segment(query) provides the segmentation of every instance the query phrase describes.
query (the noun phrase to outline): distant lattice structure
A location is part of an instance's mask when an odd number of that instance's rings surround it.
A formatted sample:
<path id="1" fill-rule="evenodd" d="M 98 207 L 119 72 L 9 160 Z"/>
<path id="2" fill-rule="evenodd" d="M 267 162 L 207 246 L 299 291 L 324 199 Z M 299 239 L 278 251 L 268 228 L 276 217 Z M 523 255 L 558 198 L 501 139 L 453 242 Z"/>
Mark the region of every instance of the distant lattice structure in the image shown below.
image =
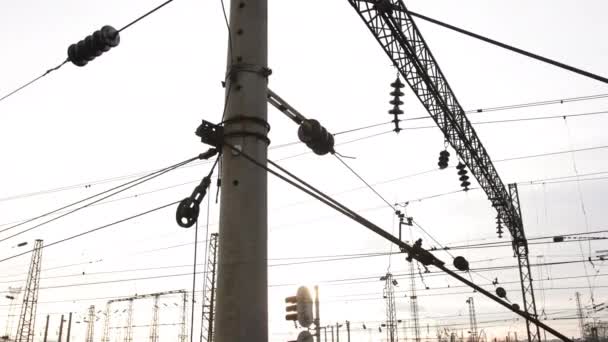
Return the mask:
<path id="1" fill-rule="evenodd" d="M 393 277 L 392 273 L 388 273 L 379 279 L 385 281 L 383 292 L 386 304 L 386 326 L 387 342 L 398 342 L 397 328 L 396 309 L 394 291 L 394 286 L 397 285 L 397 281 Z"/>
<path id="2" fill-rule="evenodd" d="M 36 240 L 35 242 L 25 288 L 17 332 L 15 340 L 17 342 L 33 342 L 36 312 L 38 297 L 41 263 L 43 240 Z"/>
<path id="3" fill-rule="evenodd" d="M 466 301 L 468 305 L 469 309 L 470 331 L 471 342 L 477 342 L 479 341 L 477 324 L 475 308 L 474 301 L 473 297 L 469 297 Z"/>
<path id="4" fill-rule="evenodd" d="M 207 255 L 208 255 L 205 267 L 205 277 L 203 289 L 203 309 L 202 322 L 203 328 L 201 331 L 200 342 L 214 342 L 213 333 L 215 314 L 215 302 L 216 280 L 217 257 L 218 233 L 213 233 L 210 238 Z"/>
<path id="5" fill-rule="evenodd" d="M 92 305 L 89 307 L 88 316 L 87 329 L 87 333 L 86 342 L 94 342 L 94 325 L 96 317 L 95 314 L 95 307 L 96 306 Z"/>
<path id="6" fill-rule="evenodd" d="M 150 328 L 150 342 L 158 342 L 159 336 L 158 326 L 159 322 L 159 302 L 160 294 L 159 296 L 158 294 L 154 296 L 153 311 L 153 315 L 152 322 Z"/>

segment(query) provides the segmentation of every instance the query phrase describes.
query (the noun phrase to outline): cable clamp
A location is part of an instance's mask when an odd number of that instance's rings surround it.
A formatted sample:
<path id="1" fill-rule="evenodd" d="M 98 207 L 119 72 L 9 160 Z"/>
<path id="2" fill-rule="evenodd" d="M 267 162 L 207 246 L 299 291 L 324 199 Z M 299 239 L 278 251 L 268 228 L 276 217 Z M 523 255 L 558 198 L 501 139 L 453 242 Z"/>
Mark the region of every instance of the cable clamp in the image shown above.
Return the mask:
<path id="1" fill-rule="evenodd" d="M 237 64 L 232 64 L 226 75 L 226 79 L 229 79 L 233 81 L 236 79 L 236 75 L 240 72 L 246 72 L 255 73 L 260 75 L 267 79 L 272 74 L 272 70 L 266 67 L 258 65 L 253 64 L 239 63 L 235 63 Z"/>
<path id="2" fill-rule="evenodd" d="M 201 125 L 196 130 L 195 134 L 200 137 L 202 142 L 206 144 L 214 147 L 216 151 L 221 151 L 223 146 L 224 138 L 224 129 L 222 126 L 214 124 L 205 120 L 203 120 Z"/>

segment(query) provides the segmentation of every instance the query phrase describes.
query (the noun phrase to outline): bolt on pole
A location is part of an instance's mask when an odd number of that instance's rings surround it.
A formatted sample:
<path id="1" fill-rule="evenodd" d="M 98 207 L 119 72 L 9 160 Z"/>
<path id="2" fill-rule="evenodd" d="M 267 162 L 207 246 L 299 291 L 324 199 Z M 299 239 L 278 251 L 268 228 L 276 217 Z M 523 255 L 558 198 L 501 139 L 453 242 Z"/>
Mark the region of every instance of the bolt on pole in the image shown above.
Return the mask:
<path id="1" fill-rule="evenodd" d="M 219 236 L 219 252 L 215 334 L 215 342 L 228 342 L 241 341 L 268 342 L 267 243 L 267 172 L 253 164 L 231 148 L 226 147 L 221 157 L 221 194 Z M 230 6 L 230 28 L 228 58 L 226 77 L 226 114 L 223 120 L 225 141 L 265 165 L 267 161 L 268 134 L 267 113 L 267 83 L 270 72 L 267 66 L 267 0 L 232 0 Z"/>

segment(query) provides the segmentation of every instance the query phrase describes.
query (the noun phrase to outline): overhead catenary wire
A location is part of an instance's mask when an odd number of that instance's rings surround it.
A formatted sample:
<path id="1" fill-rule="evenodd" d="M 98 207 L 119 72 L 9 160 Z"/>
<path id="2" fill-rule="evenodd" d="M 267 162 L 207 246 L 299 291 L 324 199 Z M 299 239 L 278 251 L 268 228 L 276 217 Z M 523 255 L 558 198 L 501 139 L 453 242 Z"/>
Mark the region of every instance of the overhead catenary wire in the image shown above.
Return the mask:
<path id="1" fill-rule="evenodd" d="M 44 245 L 40 248 L 46 248 L 78 238 L 101 230 L 106 229 L 118 224 L 129 221 L 136 218 L 167 208 L 180 202 L 181 201 L 175 201 L 137 214 L 136 214 L 95 228 L 52 242 Z M 0 263 L 28 254 L 33 252 L 33 249 L 28 251 L 24 252 L 0 259 Z"/>
<path id="2" fill-rule="evenodd" d="M 412 16 L 443 27 L 480 40 L 511 51 L 555 66 L 587 77 L 604 83 L 608 83 L 608 79 L 599 75 L 547 58 L 533 53 L 486 37 L 443 22 L 408 10 L 407 12 Z"/>
<path id="3" fill-rule="evenodd" d="M 97 180 L 71 185 L 49 189 L 14 195 L 0 198 L 1 202 L 41 195 L 81 188 L 86 188 L 95 185 L 139 176 L 151 171 L 139 172 L 126 175 Z M 560 119 L 580 116 L 595 115 L 600 115 L 608 114 L 608 111 L 593 112 L 574 114 L 570 114 L 542 117 L 502 120 L 483 122 L 478 122 L 475 124 L 492 123 L 497 123 L 519 121 L 550 119 Z M 347 141 L 336 144 L 336 146 L 343 145 L 368 139 L 387 134 L 394 133 L 392 129 L 389 131 L 381 132 Z M 388 124 L 393 124 L 393 121 L 388 121 L 383 123 L 346 130 L 333 134 L 336 135 L 343 134 Z M 294 142 L 271 146 L 268 148 L 272 150 L 282 148 L 302 143 L 294 140 Z M 284 160 L 308 154 L 310 152 L 305 152 L 283 158 L 280 160 Z M 428 116 L 404 119 L 400 121 L 405 121 L 423 119 L 431 119 Z M 197 166 L 201 164 L 208 163 L 207 161 L 202 161 L 204 162 L 191 164 L 190 166 Z M 411 129 L 430 128 L 436 128 L 436 126 L 426 126 L 418 128 Z M 608 146 L 601 146 L 590 149 L 599 149 L 608 148 Z M 556 154 L 565 153 L 569 153 L 570 151 L 554 153 Z M 506 161 L 508 160 L 494 160 L 494 162 Z M 573 150 L 576 152 L 588 149 Z M 436 169 L 427 171 L 430 172 L 436 171 Z"/>
<path id="4" fill-rule="evenodd" d="M 110 189 L 78 201 L 74 202 L 62 207 L 43 214 L 36 217 L 11 226 L 0 231 L 3 232 L 8 230 L 50 215 L 59 211 L 87 201 L 96 197 L 103 195 L 102 197 L 71 210 L 60 215 L 8 236 L 0 239 L 0 242 L 3 242 L 52 222 L 86 208 L 94 204 L 116 195 L 160 176 L 177 168 L 200 158 L 203 154 L 173 165 L 164 169 L 145 176 Z"/>
<path id="5" fill-rule="evenodd" d="M 384 238 L 396 244 L 405 251 L 411 253 L 410 255 L 418 261 L 420 257 L 414 248 L 403 242 L 367 220 L 301 179 L 270 160 L 268 163 L 298 182 L 297 183 L 269 168 L 252 157 L 233 146 L 225 143 L 225 145 L 229 147 L 234 151 L 239 153 L 252 163 L 320 201 L 336 210 Z M 534 323 L 538 326 L 548 331 L 555 336 L 565 341 L 571 341 L 569 338 L 535 318 L 522 311 L 516 310 L 513 307 L 471 281 L 466 279 L 448 268 L 442 263 L 432 257 L 431 264 L 451 276 L 480 292 L 490 299 Z"/>
<path id="6" fill-rule="evenodd" d="M 45 72 L 39 76 L 29 81 L 23 85 L 11 91 L 5 95 L 0 98 L 0 102 L 17 93 L 34 83 L 45 77 L 52 72 L 57 70 L 70 61 L 69 58 L 58 65 L 49 69 Z M 121 32 L 153 13 L 157 11 L 168 4 L 175 0 L 167 0 L 167 1 L 134 20 L 117 31 Z"/>

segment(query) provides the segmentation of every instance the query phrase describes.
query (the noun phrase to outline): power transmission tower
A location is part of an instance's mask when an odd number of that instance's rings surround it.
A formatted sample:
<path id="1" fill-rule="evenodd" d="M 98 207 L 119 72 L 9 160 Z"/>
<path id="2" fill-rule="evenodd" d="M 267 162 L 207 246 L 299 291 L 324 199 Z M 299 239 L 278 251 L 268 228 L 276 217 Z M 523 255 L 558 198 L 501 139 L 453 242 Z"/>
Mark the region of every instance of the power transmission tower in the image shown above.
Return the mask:
<path id="1" fill-rule="evenodd" d="M 188 296 L 186 291 L 183 291 L 182 296 L 183 300 L 181 316 L 181 329 L 179 337 L 179 341 L 182 342 L 186 342 L 188 336 L 187 331 L 187 310 Z"/>
<path id="2" fill-rule="evenodd" d="M 393 276 L 391 273 L 389 273 L 379 279 L 385 281 L 383 292 L 386 304 L 386 328 L 387 342 L 398 342 L 397 322 L 396 315 L 396 310 L 394 292 L 394 286 L 397 285 L 397 281 L 393 277 Z"/>
<path id="3" fill-rule="evenodd" d="M 267 172 L 253 164 L 230 147 L 225 147 L 222 155 L 221 179 L 225 181 L 222 186 L 219 233 L 221 237 L 219 251 L 216 321 L 215 326 L 215 342 L 249 341 L 268 341 L 267 210 Z M 230 30 L 226 86 L 227 100 L 223 122 L 225 142 L 244 152 L 263 165 L 267 163 L 268 134 L 267 111 L 267 84 L 270 71 L 267 67 L 268 48 L 267 25 L 268 0 L 245 1 L 231 0 L 230 11 Z"/>
<path id="4" fill-rule="evenodd" d="M 577 316 L 579 327 L 581 334 L 581 340 L 585 340 L 585 333 L 584 326 L 585 326 L 583 310 L 580 299 L 580 293 L 576 291 L 575 295 L 576 299 L 577 311 Z"/>
<path id="5" fill-rule="evenodd" d="M 125 335 L 124 342 L 132 342 L 133 340 L 132 327 L 133 329 L 133 309 L 134 299 L 130 297 L 129 301 L 127 313 L 127 320 L 125 328 Z"/>
<path id="6" fill-rule="evenodd" d="M 471 342 L 478 342 L 478 338 L 477 323 L 475 309 L 474 301 L 473 297 L 469 297 L 466 301 L 467 305 L 468 303 L 469 312 L 470 330 Z"/>
<path id="7" fill-rule="evenodd" d="M 159 312 L 159 295 L 155 295 L 154 297 L 153 310 L 153 316 L 151 325 L 150 336 L 150 342 L 158 342 L 158 334 Z"/>
<path id="8" fill-rule="evenodd" d="M 25 288 L 17 332 L 15 342 L 33 342 L 37 302 L 38 298 L 39 282 L 43 241 L 38 239 L 35 242 Z"/>
<path id="9" fill-rule="evenodd" d="M 213 333 L 214 335 L 215 303 L 216 279 L 217 255 L 218 234 L 216 233 L 211 234 L 208 249 L 208 258 L 205 267 L 205 278 L 203 290 L 202 319 L 202 325 L 200 341 L 213 342 L 214 338 Z"/>
<path id="10" fill-rule="evenodd" d="M 87 333 L 86 342 L 94 342 L 94 333 L 95 313 L 95 307 L 96 306 L 92 305 L 89 307 L 88 316 L 87 329 Z"/>
<path id="11" fill-rule="evenodd" d="M 17 301 L 20 294 L 22 290 L 22 287 L 9 287 L 9 294 L 5 297 L 10 300 L 7 321 L 6 325 L 5 336 L 2 338 L 10 341 L 12 333 L 12 327 L 14 319 Z"/>
<path id="12" fill-rule="evenodd" d="M 409 265 L 410 269 L 410 300 L 411 316 L 411 320 L 413 325 L 414 333 L 414 342 L 420 342 L 420 330 L 419 321 L 418 306 L 417 302 L 415 273 L 414 264 L 415 260 L 412 260 Z"/>

